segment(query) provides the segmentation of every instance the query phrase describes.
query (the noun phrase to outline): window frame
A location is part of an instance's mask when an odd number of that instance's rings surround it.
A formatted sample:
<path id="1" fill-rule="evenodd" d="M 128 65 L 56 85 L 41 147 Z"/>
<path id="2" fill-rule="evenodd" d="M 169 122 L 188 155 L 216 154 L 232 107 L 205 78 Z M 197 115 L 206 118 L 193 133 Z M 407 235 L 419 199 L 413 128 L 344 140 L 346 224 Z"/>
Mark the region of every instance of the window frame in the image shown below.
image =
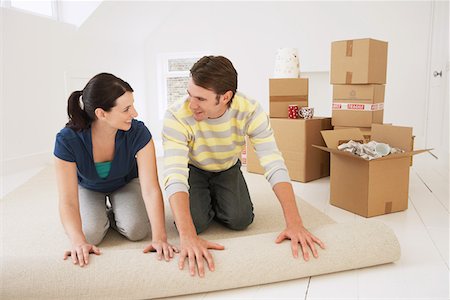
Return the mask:
<path id="1" fill-rule="evenodd" d="M 157 55 L 157 68 L 158 100 L 159 98 L 158 105 L 159 109 L 158 114 L 160 120 L 163 120 L 165 112 L 168 106 L 168 78 L 181 77 L 190 77 L 190 70 L 180 71 L 169 71 L 169 61 L 176 59 L 193 59 L 198 60 L 204 56 L 207 55 L 205 51 L 200 52 L 188 52 L 166 53 L 161 53 Z"/>
<path id="2" fill-rule="evenodd" d="M 16 7 L 12 5 L 12 1 L 10 0 L 0 0 L 1 7 L 10 9 L 18 11 L 36 16 L 48 18 L 54 20 L 59 21 L 59 0 L 40 0 L 43 1 L 50 2 L 52 11 L 51 16 L 37 12 L 32 10 Z M 33 1 L 29 0 L 27 1 L 31 2 Z"/>

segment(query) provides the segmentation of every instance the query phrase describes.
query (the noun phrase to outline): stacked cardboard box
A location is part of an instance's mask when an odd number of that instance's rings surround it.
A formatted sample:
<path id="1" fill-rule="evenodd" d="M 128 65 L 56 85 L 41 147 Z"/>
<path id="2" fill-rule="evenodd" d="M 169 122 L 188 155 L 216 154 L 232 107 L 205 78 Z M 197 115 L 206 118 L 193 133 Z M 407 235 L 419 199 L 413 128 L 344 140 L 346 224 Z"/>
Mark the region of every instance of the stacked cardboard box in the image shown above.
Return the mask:
<path id="1" fill-rule="evenodd" d="M 372 124 L 383 124 L 385 85 L 386 81 L 387 59 L 387 42 L 367 38 L 354 40 L 337 41 L 332 43 L 331 52 L 331 63 L 330 80 L 333 85 L 332 125 L 337 129 L 360 127 L 362 131 L 370 131 Z"/>
<path id="2" fill-rule="evenodd" d="M 331 153 L 330 166 L 330 203 L 336 206 L 366 217 L 370 217 L 405 210 L 408 206 L 409 168 L 412 162 L 412 156 L 427 150 L 413 151 L 413 143 L 412 128 L 383 124 L 384 101 L 387 63 L 387 42 L 370 39 L 361 39 L 332 42 L 330 80 L 333 85 L 333 99 L 332 122 L 335 130 L 327 131 L 322 131 L 327 147 L 318 147 Z M 407 151 L 403 153 L 390 154 L 384 157 L 368 161 L 351 153 L 337 150 L 337 146 L 343 142 L 351 139 L 382 142 Z"/>
<path id="3" fill-rule="evenodd" d="M 303 182 L 308 182 L 323 177 L 329 176 L 329 154 L 322 151 L 311 145 L 325 145 L 325 144 L 320 132 L 323 130 L 331 130 L 331 118 L 323 118 L 317 117 L 307 120 L 301 119 L 271 118 L 271 124 L 277 145 L 285 161 L 291 180 Z M 261 166 L 258 158 L 249 140 L 247 140 L 247 170 L 253 173 L 264 174 L 264 170 Z"/>
<path id="4" fill-rule="evenodd" d="M 289 105 L 296 105 L 299 107 L 308 107 L 308 78 L 278 78 L 276 79 L 269 79 L 269 110 L 271 118 L 288 118 L 288 109 Z"/>
<path id="5" fill-rule="evenodd" d="M 306 182 L 330 175 L 329 174 L 329 155 L 316 148 L 312 147 L 313 144 L 325 145 L 322 137 L 319 131 L 324 130 L 331 129 L 331 118 L 293 119 L 288 119 L 288 107 L 292 104 L 298 105 L 299 108 L 308 106 L 308 78 L 278 78 L 269 80 L 269 112 L 271 124 L 277 145 L 284 159 L 290 175 L 291 179 L 295 181 Z M 247 171 L 259 174 L 264 174 L 264 170 L 261 166 L 251 143 L 247 138 Z"/>
<path id="6" fill-rule="evenodd" d="M 338 41 L 332 43 L 331 56 L 331 65 L 330 80 L 333 85 L 332 125 L 336 129 L 359 128 L 363 134 L 364 139 L 366 142 L 371 140 L 371 136 L 372 124 L 383 124 L 384 104 L 387 63 L 387 53 L 388 43 L 386 42 L 368 38 L 365 39 Z M 414 142 L 414 136 L 412 136 L 410 146 L 404 150 L 412 151 Z M 412 166 L 413 158 L 411 155 L 410 165 Z"/>

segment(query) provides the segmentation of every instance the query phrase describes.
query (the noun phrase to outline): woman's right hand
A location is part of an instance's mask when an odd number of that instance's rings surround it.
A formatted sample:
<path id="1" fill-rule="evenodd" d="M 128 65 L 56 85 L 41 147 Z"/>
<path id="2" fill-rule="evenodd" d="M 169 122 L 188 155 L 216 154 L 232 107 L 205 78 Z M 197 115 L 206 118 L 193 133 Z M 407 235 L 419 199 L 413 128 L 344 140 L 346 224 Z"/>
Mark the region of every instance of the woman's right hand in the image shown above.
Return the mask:
<path id="1" fill-rule="evenodd" d="M 95 255 L 100 255 L 100 249 L 94 245 L 87 243 L 81 243 L 72 246 L 72 250 L 68 251 L 65 251 L 64 256 L 64 260 L 66 260 L 70 255 L 72 258 L 73 264 L 77 264 L 81 267 L 88 264 L 89 258 L 89 254 L 92 253 L 97 254 Z"/>

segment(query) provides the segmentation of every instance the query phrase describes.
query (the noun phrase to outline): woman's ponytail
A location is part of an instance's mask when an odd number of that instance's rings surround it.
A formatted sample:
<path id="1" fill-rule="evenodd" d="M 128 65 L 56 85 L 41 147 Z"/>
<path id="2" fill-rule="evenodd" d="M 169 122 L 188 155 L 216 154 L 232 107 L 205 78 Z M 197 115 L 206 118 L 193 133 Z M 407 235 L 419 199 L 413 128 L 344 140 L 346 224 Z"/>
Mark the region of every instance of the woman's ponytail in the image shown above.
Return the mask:
<path id="1" fill-rule="evenodd" d="M 69 121 L 66 126 L 76 131 L 79 131 L 88 128 L 92 121 L 84 109 L 84 105 L 82 97 L 83 91 L 73 91 L 68 100 L 67 113 L 68 113 Z"/>
<path id="2" fill-rule="evenodd" d="M 101 108 L 103 111 L 108 112 L 116 105 L 116 100 L 126 92 L 133 92 L 133 90 L 129 84 L 121 79 L 109 73 L 101 73 L 91 78 L 82 91 L 76 91 L 72 93 L 68 99 L 67 113 L 70 121 L 65 126 L 77 131 L 85 130 L 89 128 L 93 122 L 97 120 L 95 113 L 96 108 Z"/>

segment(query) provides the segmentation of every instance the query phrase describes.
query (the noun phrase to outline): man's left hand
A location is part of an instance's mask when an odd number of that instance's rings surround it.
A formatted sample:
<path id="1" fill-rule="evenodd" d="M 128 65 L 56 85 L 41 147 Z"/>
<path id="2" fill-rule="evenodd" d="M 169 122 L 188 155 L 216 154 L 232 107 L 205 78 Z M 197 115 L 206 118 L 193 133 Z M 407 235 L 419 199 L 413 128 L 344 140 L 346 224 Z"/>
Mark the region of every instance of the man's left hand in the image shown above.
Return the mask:
<path id="1" fill-rule="evenodd" d="M 308 247 L 312 252 L 314 257 L 317 258 L 318 254 L 316 249 L 315 244 L 319 245 L 323 249 L 325 249 L 325 246 L 322 241 L 317 238 L 301 225 L 297 225 L 295 226 L 288 226 L 284 231 L 280 233 L 275 242 L 280 244 L 283 240 L 287 239 L 291 240 L 292 255 L 296 258 L 298 257 L 298 249 L 300 244 L 303 255 L 304 260 L 307 261 L 309 260 L 309 254 Z"/>

